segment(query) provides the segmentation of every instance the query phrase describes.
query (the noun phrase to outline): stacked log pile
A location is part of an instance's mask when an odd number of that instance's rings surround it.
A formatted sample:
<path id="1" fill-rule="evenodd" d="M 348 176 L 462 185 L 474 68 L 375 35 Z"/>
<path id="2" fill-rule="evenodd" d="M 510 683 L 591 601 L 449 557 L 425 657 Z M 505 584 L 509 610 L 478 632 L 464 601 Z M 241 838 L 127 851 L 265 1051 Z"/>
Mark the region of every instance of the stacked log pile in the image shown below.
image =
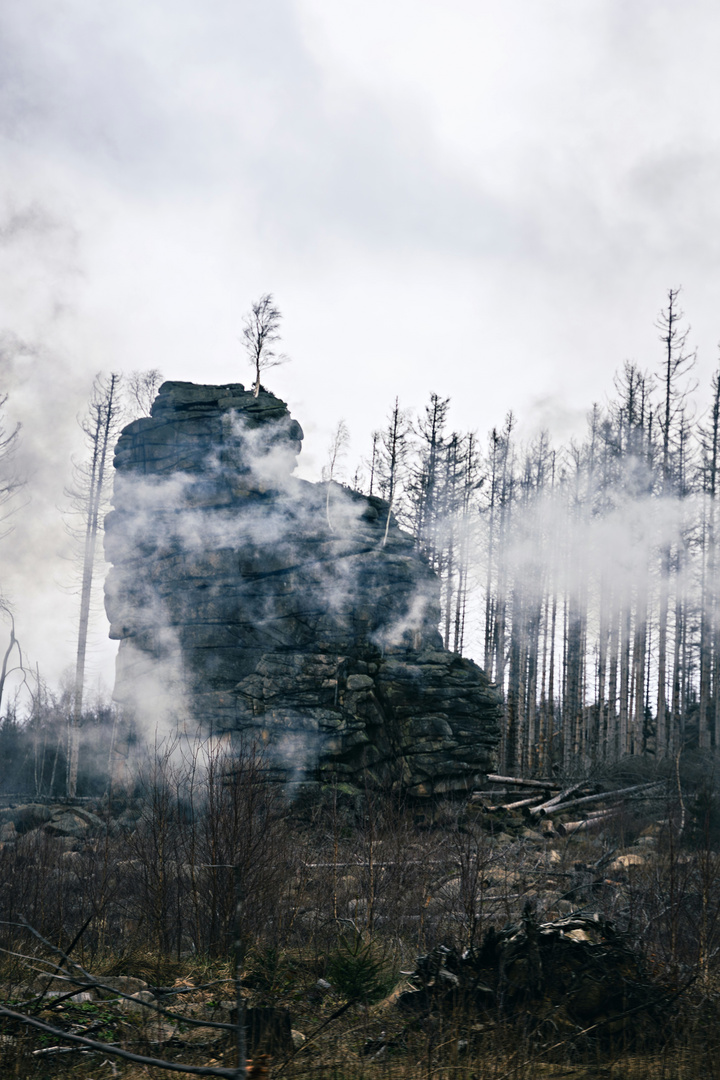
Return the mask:
<path id="1" fill-rule="evenodd" d="M 484 814 L 494 815 L 500 824 L 510 815 L 520 814 L 528 824 L 541 827 L 543 835 L 549 838 L 554 835 L 565 837 L 578 833 L 598 830 L 609 826 L 631 807 L 668 799 L 668 782 L 663 779 L 623 786 L 608 781 L 580 780 L 567 785 L 551 779 L 529 779 L 489 773 L 486 780 L 490 787 L 473 792 L 470 802 L 473 809 Z"/>

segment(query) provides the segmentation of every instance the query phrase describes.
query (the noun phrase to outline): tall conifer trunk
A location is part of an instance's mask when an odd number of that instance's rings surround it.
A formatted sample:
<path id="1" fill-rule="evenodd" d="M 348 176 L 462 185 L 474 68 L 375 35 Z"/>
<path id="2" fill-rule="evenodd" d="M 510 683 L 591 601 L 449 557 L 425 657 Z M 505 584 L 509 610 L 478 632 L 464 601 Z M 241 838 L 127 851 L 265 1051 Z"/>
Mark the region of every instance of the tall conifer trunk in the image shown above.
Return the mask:
<path id="1" fill-rule="evenodd" d="M 106 480 L 108 449 L 119 413 L 118 394 L 120 377 L 113 373 L 106 382 L 96 380 L 90 408 L 90 419 L 85 429 L 90 444 L 91 458 L 86 490 L 84 494 L 85 530 L 75 676 L 73 710 L 70 723 L 68 744 L 67 795 L 71 798 L 76 796 L 79 761 L 79 731 L 82 712 L 91 600 L 100 517 Z"/>

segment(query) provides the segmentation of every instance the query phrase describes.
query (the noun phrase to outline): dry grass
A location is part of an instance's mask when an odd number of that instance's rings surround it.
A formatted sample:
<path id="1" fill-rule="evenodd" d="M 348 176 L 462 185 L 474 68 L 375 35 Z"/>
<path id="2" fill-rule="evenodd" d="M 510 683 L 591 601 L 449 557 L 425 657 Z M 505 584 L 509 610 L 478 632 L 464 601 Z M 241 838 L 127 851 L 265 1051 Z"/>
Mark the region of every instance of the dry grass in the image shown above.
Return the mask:
<path id="1" fill-rule="evenodd" d="M 720 938 L 720 858 L 708 844 L 685 850 L 671 833 L 656 827 L 651 843 L 632 846 L 654 823 L 648 814 L 628 814 L 605 833 L 545 839 L 520 818 L 491 819 L 449 806 L 419 820 L 414 808 L 375 798 L 344 805 L 330 794 L 326 805 L 291 814 L 248 759 L 229 785 L 219 762 L 202 792 L 166 767 L 138 797 L 141 814 L 132 830 L 115 828 L 116 809 L 106 808 L 107 831 L 69 853 L 38 830 L 0 848 L 0 946 L 5 949 L 0 978 L 6 1000 L 27 996 L 49 952 L 16 924 L 21 913 L 52 943 L 73 950 L 72 957 L 99 977 L 135 976 L 157 987 L 229 979 L 236 889 L 240 895 L 245 950 L 244 981 L 250 1004 L 288 1008 L 305 1041 L 292 1056 L 272 1058 L 269 1075 L 295 1080 L 522 1080 L 533 1077 L 693 1079 L 720 1076 Z M 541 918 L 555 918 L 575 909 L 598 911 L 630 936 L 664 985 L 690 985 L 671 1007 L 653 1019 L 640 1014 L 614 1041 L 599 1031 L 585 1035 L 561 1026 L 549 1011 L 542 1029 L 494 1010 L 408 1016 L 397 1008 L 397 997 L 417 956 L 440 944 L 477 947 L 488 928 L 517 919 L 528 901 Z M 105 1002 L 46 1012 L 52 1023 L 88 1025 L 101 1008 L 106 1037 L 127 1047 L 190 1063 L 235 1066 L 231 1037 L 207 1038 L 178 1029 L 173 1039 L 155 1044 L 139 1018 Z M 174 1074 L 79 1053 L 33 1057 L 43 1040 L 7 1021 L 0 1029 L 0 1076 L 33 1080 L 167 1077 Z M 338 981 L 348 940 L 356 931 L 368 945 L 364 978 L 376 981 L 375 992 L 329 1022 L 345 1000 Z M 183 997 L 183 1007 L 201 1017 L 233 993 L 227 982 Z M 643 863 L 608 870 L 625 851 L 642 852 Z M 32 965 L 8 953 L 21 952 L 36 958 Z M 317 985 L 333 973 L 331 990 Z M 655 818 L 672 817 L 664 808 Z"/>

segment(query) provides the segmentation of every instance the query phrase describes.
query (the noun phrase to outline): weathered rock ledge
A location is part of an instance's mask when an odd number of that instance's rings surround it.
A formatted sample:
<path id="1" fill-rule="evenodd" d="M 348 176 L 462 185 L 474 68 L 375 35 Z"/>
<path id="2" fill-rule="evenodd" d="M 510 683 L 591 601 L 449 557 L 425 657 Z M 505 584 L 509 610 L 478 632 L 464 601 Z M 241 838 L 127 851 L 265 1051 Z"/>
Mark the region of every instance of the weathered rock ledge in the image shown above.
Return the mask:
<path id="1" fill-rule="evenodd" d="M 162 386 L 149 418 L 135 421 L 124 430 L 116 447 L 114 508 L 106 520 L 106 554 L 113 567 L 106 582 L 106 605 L 113 637 L 120 640 L 115 695 L 142 724 L 165 731 L 198 729 L 220 735 L 247 735 L 264 747 L 266 761 L 284 778 L 401 787 L 416 797 L 464 792 L 492 767 L 498 738 L 499 695 L 472 661 L 444 650 L 438 632 L 440 585 L 407 536 L 392 519 L 385 539 L 388 504 L 332 484 L 311 484 L 291 476 L 303 435 L 284 403 L 265 391 L 256 398 L 239 384 L 212 387 L 171 381 Z"/>

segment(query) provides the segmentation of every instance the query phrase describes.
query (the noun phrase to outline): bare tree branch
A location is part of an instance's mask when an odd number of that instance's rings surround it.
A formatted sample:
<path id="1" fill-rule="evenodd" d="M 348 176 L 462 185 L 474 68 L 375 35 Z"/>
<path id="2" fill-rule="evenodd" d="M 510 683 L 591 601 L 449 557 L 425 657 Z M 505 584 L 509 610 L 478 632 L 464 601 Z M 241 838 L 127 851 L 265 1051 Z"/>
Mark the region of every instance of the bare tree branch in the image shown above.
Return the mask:
<path id="1" fill-rule="evenodd" d="M 19 1012 L 0 1005 L 0 1016 L 5 1016 L 18 1022 L 35 1028 L 61 1040 L 71 1042 L 105 1054 L 148 1066 L 192 1075 L 225 1077 L 236 1080 L 238 1073 L 237 1069 L 219 1068 L 208 1066 L 194 1066 L 150 1057 L 123 1050 L 115 1045 L 100 1042 L 67 1032 Z"/>

